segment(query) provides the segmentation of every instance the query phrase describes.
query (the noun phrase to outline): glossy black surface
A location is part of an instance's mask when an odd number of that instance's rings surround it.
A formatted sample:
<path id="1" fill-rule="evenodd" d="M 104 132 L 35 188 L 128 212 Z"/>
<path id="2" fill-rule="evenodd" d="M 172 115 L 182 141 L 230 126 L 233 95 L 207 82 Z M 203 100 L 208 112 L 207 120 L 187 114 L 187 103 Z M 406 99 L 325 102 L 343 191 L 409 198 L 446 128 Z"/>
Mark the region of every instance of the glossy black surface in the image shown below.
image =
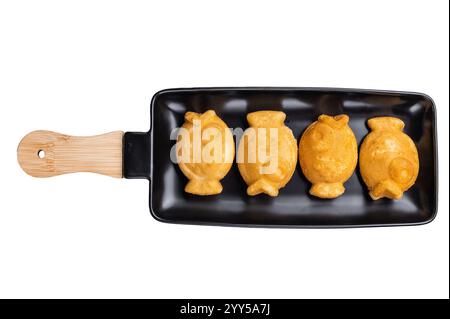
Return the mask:
<path id="1" fill-rule="evenodd" d="M 205 89 L 174 89 L 158 92 L 153 98 L 151 106 L 151 130 L 147 133 L 126 133 L 124 140 L 124 167 L 125 177 L 134 178 L 141 177 L 150 179 L 150 211 L 157 220 L 167 222 L 204 224 L 277 227 L 337 227 L 421 224 L 431 221 L 436 214 L 437 200 L 437 165 L 435 108 L 432 100 L 424 94 L 347 89 L 244 88 L 209 88 Z M 394 116 L 402 119 L 406 124 L 405 131 L 414 141 L 418 149 L 421 167 L 418 178 L 414 186 L 398 201 L 383 199 L 376 201 L 371 200 L 359 174 L 358 166 L 352 177 L 345 183 L 346 191 L 340 198 L 325 201 L 308 195 L 310 184 L 304 177 L 299 166 L 291 180 L 275 199 L 263 194 L 254 197 L 246 196 L 246 185 L 239 174 L 236 163 L 222 182 L 224 189 L 222 194 L 204 197 L 187 194 L 183 190 L 187 180 L 178 167 L 170 161 L 170 150 L 175 142 L 169 138 L 173 129 L 182 125 L 185 111 L 203 112 L 212 108 L 231 127 L 248 127 L 245 114 L 259 110 L 281 110 L 287 114 L 286 125 L 293 130 L 294 136 L 298 139 L 305 128 L 323 113 L 333 115 L 344 113 L 350 116 L 350 125 L 356 136 L 359 145 L 369 131 L 366 124 L 367 119 L 378 116 Z"/>
<path id="2" fill-rule="evenodd" d="M 150 132 L 145 133 L 141 132 L 126 132 L 123 139 L 124 143 L 123 142 L 124 151 L 123 174 L 125 178 L 133 179 L 136 178 L 150 178 L 151 160 L 151 155 Z"/>

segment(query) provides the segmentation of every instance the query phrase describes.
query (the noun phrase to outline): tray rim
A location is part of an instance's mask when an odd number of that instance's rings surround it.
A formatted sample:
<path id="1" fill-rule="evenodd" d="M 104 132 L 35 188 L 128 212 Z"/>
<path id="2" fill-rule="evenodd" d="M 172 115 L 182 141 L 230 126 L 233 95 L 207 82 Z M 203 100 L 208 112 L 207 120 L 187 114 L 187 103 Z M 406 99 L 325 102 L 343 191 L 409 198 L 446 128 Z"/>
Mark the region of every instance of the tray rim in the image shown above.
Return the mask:
<path id="1" fill-rule="evenodd" d="M 434 221 L 438 213 L 439 193 L 439 177 L 438 154 L 437 121 L 437 107 L 432 97 L 424 93 L 413 91 L 406 91 L 375 89 L 344 88 L 338 87 L 308 87 L 272 86 L 226 86 L 222 87 L 181 87 L 161 89 L 153 95 L 150 104 L 150 128 L 147 132 L 150 139 L 150 177 L 145 178 L 149 180 L 149 209 L 152 216 L 157 221 L 168 224 L 208 226 L 233 227 L 251 228 L 300 229 L 337 229 L 360 228 L 383 227 L 412 226 L 426 225 Z M 423 221 L 417 222 L 395 223 L 359 224 L 347 224 L 339 225 L 335 224 L 325 225 L 276 224 L 239 224 L 229 223 L 194 221 L 176 221 L 163 218 L 154 212 L 152 201 L 153 153 L 153 125 L 155 102 L 158 97 L 163 94 L 173 92 L 213 91 L 227 91 L 225 90 L 234 91 L 314 91 L 319 92 L 324 91 L 346 93 L 381 94 L 387 95 L 391 94 L 412 95 L 416 95 L 430 101 L 433 115 L 432 121 L 434 125 L 432 130 L 434 163 L 435 171 L 434 177 L 435 185 L 435 207 L 429 218 Z"/>

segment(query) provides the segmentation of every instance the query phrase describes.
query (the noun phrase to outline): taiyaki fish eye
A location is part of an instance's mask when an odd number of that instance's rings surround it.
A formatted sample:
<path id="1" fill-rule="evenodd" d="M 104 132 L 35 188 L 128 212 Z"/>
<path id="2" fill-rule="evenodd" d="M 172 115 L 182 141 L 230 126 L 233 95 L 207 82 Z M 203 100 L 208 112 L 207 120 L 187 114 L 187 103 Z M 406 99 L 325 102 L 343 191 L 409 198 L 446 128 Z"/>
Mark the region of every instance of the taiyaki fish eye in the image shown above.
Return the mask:
<path id="1" fill-rule="evenodd" d="M 406 184 L 410 181 L 413 176 L 413 166 L 411 162 L 405 158 L 399 157 L 394 159 L 393 159 L 390 165 L 389 166 L 389 174 L 394 181 L 401 184 Z"/>

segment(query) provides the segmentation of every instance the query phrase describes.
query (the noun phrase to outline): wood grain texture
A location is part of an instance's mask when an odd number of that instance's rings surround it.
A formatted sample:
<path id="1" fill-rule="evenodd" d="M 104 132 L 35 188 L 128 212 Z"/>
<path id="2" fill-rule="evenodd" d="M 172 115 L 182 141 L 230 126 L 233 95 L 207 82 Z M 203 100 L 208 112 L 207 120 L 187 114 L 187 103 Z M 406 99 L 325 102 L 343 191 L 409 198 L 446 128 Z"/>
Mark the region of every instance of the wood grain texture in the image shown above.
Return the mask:
<path id="1" fill-rule="evenodd" d="M 40 130 L 31 132 L 23 138 L 18 147 L 17 154 L 18 161 L 23 170 L 28 174 L 35 177 L 49 177 L 67 173 L 84 172 L 89 172 L 96 173 L 118 178 L 122 178 L 122 147 L 123 131 L 117 131 L 95 136 L 83 137 L 71 136 L 49 131 Z M 39 155 L 40 150 L 44 156 L 41 158 Z"/>

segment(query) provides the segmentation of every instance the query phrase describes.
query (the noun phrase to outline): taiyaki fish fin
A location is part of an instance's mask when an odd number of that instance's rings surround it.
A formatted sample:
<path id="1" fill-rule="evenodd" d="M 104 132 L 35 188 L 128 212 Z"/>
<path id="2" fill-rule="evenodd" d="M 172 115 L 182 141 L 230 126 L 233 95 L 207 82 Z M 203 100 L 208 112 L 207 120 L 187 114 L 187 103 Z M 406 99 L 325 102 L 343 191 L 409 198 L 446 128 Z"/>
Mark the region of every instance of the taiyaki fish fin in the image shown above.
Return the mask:
<path id="1" fill-rule="evenodd" d="M 341 195 L 345 192 L 345 188 L 342 183 L 338 182 L 334 182 L 336 183 L 317 183 L 312 185 L 309 192 L 311 195 L 322 198 L 335 198 Z"/>
<path id="2" fill-rule="evenodd" d="M 278 188 L 273 185 L 274 184 L 262 178 L 251 184 L 247 189 L 247 194 L 251 196 L 258 195 L 256 194 L 264 193 L 273 197 L 274 197 L 278 196 L 279 190 L 278 192 Z"/>
<path id="3" fill-rule="evenodd" d="M 212 179 L 193 179 L 189 181 L 185 187 L 185 192 L 197 195 L 213 195 L 218 194 L 222 192 L 223 188 L 221 184 L 218 180 Z"/>
<path id="4" fill-rule="evenodd" d="M 403 192 L 402 190 L 394 181 L 390 180 L 384 180 L 376 185 L 369 193 L 369 194 L 373 200 L 376 200 L 385 197 L 392 199 L 400 199 L 402 196 Z"/>
<path id="5" fill-rule="evenodd" d="M 286 113 L 279 111 L 258 111 L 247 114 L 247 120 L 251 127 L 266 127 L 268 128 L 273 127 L 279 127 L 283 125 L 286 117 Z"/>
<path id="6" fill-rule="evenodd" d="M 326 124 L 333 128 L 341 128 L 345 126 L 349 122 L 349 118 L 348 116 L 344 114 L 334 116 L 324 115 L 324 114 L 319 116 L 318 121 Z"/>
<path id="7" fill-rule="evenodd" d="M 403 131 L 403 129 L 405 125 L 403 121 L 398 118 L 392 117 L 375 117 L 377 118 L 372 118 L 368 120 L 368 125 L 371 130 L 398 130 Z"/>

